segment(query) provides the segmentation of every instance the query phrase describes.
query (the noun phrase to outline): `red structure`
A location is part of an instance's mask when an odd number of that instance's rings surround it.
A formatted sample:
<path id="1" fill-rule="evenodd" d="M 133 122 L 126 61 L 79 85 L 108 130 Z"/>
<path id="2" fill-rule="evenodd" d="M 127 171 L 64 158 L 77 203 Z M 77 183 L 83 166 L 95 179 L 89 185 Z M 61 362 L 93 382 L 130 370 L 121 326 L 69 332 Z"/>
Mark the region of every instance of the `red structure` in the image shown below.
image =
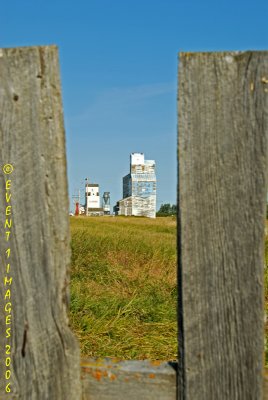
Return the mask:
<path id="1" fill-rule="evenodd" d="M 76 202 L 75 205 L 76 206 L 75 211 L 75 215 L 78 216 L 79 214 L 79 202 Z"/>

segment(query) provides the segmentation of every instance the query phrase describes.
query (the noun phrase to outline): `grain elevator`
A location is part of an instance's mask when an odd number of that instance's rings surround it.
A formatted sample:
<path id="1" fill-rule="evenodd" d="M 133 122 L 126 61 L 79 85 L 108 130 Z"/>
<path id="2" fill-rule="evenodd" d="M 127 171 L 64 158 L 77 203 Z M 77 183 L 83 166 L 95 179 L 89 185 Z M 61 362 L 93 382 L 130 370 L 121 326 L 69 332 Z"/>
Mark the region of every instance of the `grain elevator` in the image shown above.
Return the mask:
<path id="1" fill-rule="evenodd" d="M 156 185 L 155 162 L 154 160 L 145 160 L 144 153 L 130 153 L 130 170 L 129 174 L 123 177 L 123 199 L 119 201 L 119 209 L 118 214 L 128 216 L 128 215 L 139 216 L 143 216 L 155 218 L 156 214 Z"/>

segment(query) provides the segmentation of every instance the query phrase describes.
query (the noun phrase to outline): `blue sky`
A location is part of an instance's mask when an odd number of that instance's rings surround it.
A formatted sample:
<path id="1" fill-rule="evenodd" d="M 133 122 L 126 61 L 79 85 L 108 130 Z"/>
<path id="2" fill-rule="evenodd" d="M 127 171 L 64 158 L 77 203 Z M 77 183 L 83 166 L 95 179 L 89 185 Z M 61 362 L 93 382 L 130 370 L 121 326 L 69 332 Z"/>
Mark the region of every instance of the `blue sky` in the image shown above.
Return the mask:
<path id="1" fill-rule="evenodd" d="M 113 204 L 122 197 L 122 177 L 129 172 L 129 153 L 134 152 L 144 152 L 146 159 L 156 159 L 158 187 L 157 203 L 176 203 L 176 133 L 177 119 L 176 115 L 177 79 L 177 55 L 179 51 L 255 50 L 268 49 L 268 34 L 267 30 L 268 4 L 267 0 L 186 1 L 162 0 L 101 0 L 67 1 L 15 0 L 1 4 L 0 35 L 0 47 L 10 47 L 55 44 L 59 46 L 62 89 L 66 135 L 69 190 L 70 197 L 80 189 L 83 193 L 84 178 L 88 177 L 91 182 L 99 183 L 101 192 L 110 191 Z"/>

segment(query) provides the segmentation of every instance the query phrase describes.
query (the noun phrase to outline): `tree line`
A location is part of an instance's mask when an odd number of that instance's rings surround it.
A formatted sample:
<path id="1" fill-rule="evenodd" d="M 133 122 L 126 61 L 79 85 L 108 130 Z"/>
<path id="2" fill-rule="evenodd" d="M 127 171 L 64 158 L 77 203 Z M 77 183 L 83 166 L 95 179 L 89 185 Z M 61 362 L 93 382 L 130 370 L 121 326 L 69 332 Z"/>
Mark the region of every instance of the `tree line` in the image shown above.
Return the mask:
<path id="1" fill-rule="evenodd" d="M 177 206 L 173 204 L 174 205 L 172 205 L 168 203 L 166 204 L 162 204 L 156 214 L 157 217 L 161 217 L 168 216 L 176 215 L 177 213 Z"/>

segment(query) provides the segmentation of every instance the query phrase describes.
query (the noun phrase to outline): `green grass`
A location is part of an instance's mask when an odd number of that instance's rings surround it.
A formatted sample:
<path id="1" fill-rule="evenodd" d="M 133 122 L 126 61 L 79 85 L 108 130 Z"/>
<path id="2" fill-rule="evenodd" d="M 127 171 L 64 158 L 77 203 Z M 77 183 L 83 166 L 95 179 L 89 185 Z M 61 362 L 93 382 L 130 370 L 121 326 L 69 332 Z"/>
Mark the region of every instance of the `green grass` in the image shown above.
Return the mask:
<path id="1" fill-rule="evenodd" d="M 265 347 L 265 365 L 268 369 L 268 235 L 266 235 L 265 242 L 265 273 L 264 277 L 265 297 L 265 302 L 266 320 L 265 330 L 266 336 Z M 267 229 L 268 227 L 268 221 L 267 219 L 266 223 Z"/>
<path id="2" fill-rule="evenodd" d="M 158 218 L 154 220 L 143 218 L 117 217 L 73 218 L 71 220 L 72 248 L 71 291 L 71 307 L 70 320 L 72 328 L 79 340 L 82 355 L 98 357 L 104 356 L 117 357 L 127 359 L 142 359 L 146 358 L 164 360 L 177 359 L 177 328 L 176 305 L 177 294 L 176 281 L 176 223 L 174 218 Z M 265 308 L 268 315 L 268 236 L 266 236 L 265 249 L 266 266 L 265 271 Z M 265 363 L 268 368 L 268 320 L 266 326 L 266 344 Z"/>
<path id="3" fill-rule="evenodd" d="M 177 358 L 177 328 L 176 305 L 177 294 L 176 281 L 176 223 L 174 218 L 149 219 L 145 218 L 117 217 L 100 217 L 84 218 L 71 218 L 72 250 L 71 286 L 71 309 L 70 318 L 72 329 L 79 339 L 82 356 L 103 356 L 118 357 L 126 359 L 142 359 L 146 358 L 164 360 Z"/>

